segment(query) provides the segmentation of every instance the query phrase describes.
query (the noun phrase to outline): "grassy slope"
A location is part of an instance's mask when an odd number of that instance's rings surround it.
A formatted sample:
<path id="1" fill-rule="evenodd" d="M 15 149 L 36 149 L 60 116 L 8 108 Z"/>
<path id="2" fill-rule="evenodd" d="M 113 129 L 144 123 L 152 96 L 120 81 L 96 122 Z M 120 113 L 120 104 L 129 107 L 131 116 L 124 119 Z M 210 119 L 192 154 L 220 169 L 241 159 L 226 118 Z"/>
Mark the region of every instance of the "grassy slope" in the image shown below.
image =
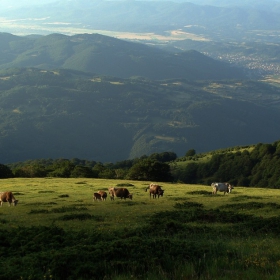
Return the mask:
<path id="1" fill-rule="evenodd" d="M 13 271 L 1 268 L 0 276 L 6 275 L 6 279 L 16 279 L 37 279 L 41 278 L 56 279 L 71 277 L 83 279 L 144 279 L 279 279 L 279 265 L 280 261 L 279 240 L 277 233 L 280 210 L 279 203 L 280 194 L 278 190 L 262 189 L 255 188 L 249 190 L 242 187 L 235 188 L 232 194 L 212 196 L 210 186 L 176 184 L 163 184 L 165 196 L 157 200 L 150 200 L 144 190 L 148 182 L 138 182 L 111 180 L 83 179 L 50 179 L 13 179 L 3 180 L 6 189 L 12 190 L 20 201 L 17 207 L 2 206 L 0 214 L 1 234 L 12 243 L 22 240 L 18 253 L 11 251 L 8 257 L 0 257 L 4 267 L 8 268 L 13 264 Z M 120 201 L 92 202 L 92 195 L 94 191 L 118 184 L 134 184 L 128 188 L 134 193 L 134 200 Z M 83 216 L 92 215 L 90 219 L 80 220 L 74 219 L 75 215 Z M 5 229 L 12 231 L 13 237 L 8 239 Z M 59 236 L 61 226 L 65 231 L 63 236 Z M 66 222 L 59 218 L 72 218 Z M 16 236 L 15 228 L 18 229 L 20 236 Z M 58 239 L 64 244 L 60 244 L 55 245 Z M 50 227 L 46 228 L 36 227 L 41 225 Z M 55 236 L 47 236 L 53 232 Z M 3 255 L 6 249 L 2 247 Z M 26 268 L 26 262 L 31 264 Z M 65 263 L 68 267 L 65 271 Z"/>
<path id="2" fill-rule="evenodd" d="M 174 206 L 177 202 L 181 203 L 185 201 L 191 202 L 202 203 L 206 209 L 215 209 L 229 204 L 246 203 L 254 201 L 264 203 L 279 203 L 280 194 L 278 190 L 253 188 L 248 189 L 241 187 L 236 187 L 230 195 L 223 196 L 222 193 L 212 197 L 211 186 L 162 183 L 165 192 L 164 197 L 156 200 L 150 199 L 148 194 L 145 190 L 148 182 L 96 179 L 63 179 L 59 178 L 37 179 L 26 179 L 16 178 L 14 179 L 8 179 L 3 181 L 2 191 L 9 190 L 13 191 L 19 202 L 17 207 L 10 207 L 5 203 L 1 209 L 0 218 L 8 221 L 2 225 L 2 229 L 6 228 L 24 226 L 37 226 L 42 225 L 49 226 L 53 224 L 60 226 L 66 229 L 72 229 L 76 230 L 85 229 L 89 230 L 93 228 L 100 230 L 116 230 L 124 227 L 131 228 L 135 228 L 144 225 L 147 218 L 152 213 L 164 211 L 174 210 Z M 134 186 L 128 186 L 129 191 L 134 195 L 132 200 L 122 201 L 118 199 L 114 201 L 97 202 L 92 200 L 93 193 L 99 190 L 107 190 L 108 187 L 117 185 L 118 184 L 131 184 Z M 269 206 L 265 207 L 265 212 L 261 207 L 260 209 L 248 208 L 244 207 L 236 211 L 245 214 L 251 214 L 255 216 L 272 217 L 280 214 L 280 209 L 269 209 Z M 59 221 L 56 219 L 71 213 L 87 213 L 101 218 L 100 221 L 87 220 L 83 221 L 73 220 L 71 222 Z M 66 212 L 57 213 L 51 212 L 63 208 Z M 40 213 L 42 210 L 48 210 L 48 213 Z"/>

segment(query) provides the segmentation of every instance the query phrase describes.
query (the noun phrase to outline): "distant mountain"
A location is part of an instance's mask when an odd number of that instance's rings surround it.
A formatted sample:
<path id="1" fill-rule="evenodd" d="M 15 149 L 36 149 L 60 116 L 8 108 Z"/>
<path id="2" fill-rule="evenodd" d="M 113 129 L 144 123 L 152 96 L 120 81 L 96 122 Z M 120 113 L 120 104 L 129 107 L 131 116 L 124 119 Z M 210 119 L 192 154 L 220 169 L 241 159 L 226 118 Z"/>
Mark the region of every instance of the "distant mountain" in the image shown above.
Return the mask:
<path id="1" fill-rule="evenodd" d="M 81 1 L 73 0 L 67 1 L 56 1 L 42 5 L 33 5 L 7 10 L 0 11 L 0 17 L 7 20 L 1 25 L 1 29 L 10 32 L 20 32 L 22 30 L 29 33 L 36 33 L 43 34 L 53 32 L 54 29 L 64 33 L 70 32 L 81 33 L 79 30 L 88 30 L 89 33 L 93 30 L 107 30 L 131 32 L 151 32 L 159 34 L 165 34 L 173 30 L 179 30 L 185 32 L 193 32 L 194 30 L 188 28 L 193 26 L 200 27 L 200 30 L 195 33 L 211 39 L 216 38 L 224 39 L 235 38 L 243 40 L 254 32 L 256 39 L 260 39 L 259 30 L 267 30 L 274 31 L 280 29 L 280 8 L 279 1 L 275 2 L 271 1 L 238 1 L 192 1 L 202 5 L 199 5 L 184 1 L 177 2 L 167 1 L 95 1 L 85 0 Z M 231 2 L 228 6 L 222 5 L 221 2 Z"/>
<path id="2" fill-rule="evenodd" d="M 113 162 L 156 152 L 171 151 L 182 157 L 189 149 L 194 149 L 199 153 L 233 146 L 255 144 L 261 142 L 273 142 L 280 139 L 280 88 L 258 82 L 235 80 L 191 81 L 187 79 L 173 79 L 157 81 L 136 78 L 128 79 L 113 78 L 70 70 L 45 70 L 34 68 L 0 70 L 0 160 L 3 164 L 31 159 L 46 158 L 76 158 L 107 162 Z"/>
<path id="3" fill-rule="evenodd" d="M 237 0 L 233 1 L 217 0 L 190 0 L 187 2 L 189 2 L 200 5 L 207 5 L 224 7 L 229 6 L 233 6 L 237 7 L 238 6 L 242 7 L 246 6 L 257 7 L 263 7 L 261 8 L 270 7 L 270 8 L 280 3 L 280 1 L 278 0 L 265 0 L 267 1 L 259 0 Z M 185 2 L 188 0 L 176 0 L 176 2 Z M 149 1 L 151 0 L 147 0 Z"/>
<path id="4" fill-rule="evenodd" d="M 189 51 L 177 53 L 171 53 L 138 43 L 129 42 L 98 34 L 84 34 L 69 36 L 58 34 L 53 34 L 45 36 L 30 36 L 22 37 L 16 36 L 6 33 L 0 33 L 0 69 L 19 67 L 36 67 L 44 69 L 62 68 L 113 76 L 121 78 L 128 78 L 134 76 L 140 76 L 152 79 L 185 78 L 190 80 L 199 79 L 226 79 L 245 78 L 244 74 L 241 69 L 232 67 L 228 64 L 212 59 L 195 51 Z"/>

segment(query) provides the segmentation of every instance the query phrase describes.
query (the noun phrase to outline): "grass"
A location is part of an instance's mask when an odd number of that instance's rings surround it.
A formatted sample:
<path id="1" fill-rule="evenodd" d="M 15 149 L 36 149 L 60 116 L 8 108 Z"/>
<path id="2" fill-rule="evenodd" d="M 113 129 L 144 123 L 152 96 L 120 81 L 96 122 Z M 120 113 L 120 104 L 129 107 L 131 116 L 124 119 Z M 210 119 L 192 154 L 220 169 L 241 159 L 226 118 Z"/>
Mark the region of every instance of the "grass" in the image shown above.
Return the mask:
<path id="1" fill-rule="evenodd" d="M 30 278 L 30 271 L 21 270 L 27 274 L 21 279 L 39 279 L 45 272 L 43 267 L 48 267 L 54 279 L 68 278 L 73 279 L 75 273 L 79 275 L 79 279 L 130 279 L 260 279 L 280 279 L 280 241 L 278 237 L 280 226 L 280 190 L 270 189 L 235 187 L 231 194 L 224 194 L 211 195 L 211 186 L 161 183 L 165 191 L 164 196 L 159 199 L 151 199 L 145 189 L 149 182 L 117 180 L 89 179 L 66 179 L 48 178 L 46 179 L 12 179 L 2 180 L 2 191 L 11 190 L 19 201 L 17 207 L 8 207 L 6 202 L 0 210 L 1 239 L 6 240 L 5 231 L 11 232 L 10 238 L 13 245 L 20 242 L 19 253 L 23 263 L 32 261 L 35 276 Z M 97 201 L 92 200 L 93 193 L 99 190 L 104 190 L 112 186 L 126 186 L 133 195 L 133 200 Z M 14 261 L 14 251 L 7 251 L 4 246 L 0 251 L 3 257 L 0 261 L 8 267 L 21 261 Z M 76 270 L 69 270 L 68 277 L 62 264 L 67 263 Z M 0 278 L 9 273 L 16 273 L 17 267 L 12 271 L 0 272 Z M 96 277 L 92 278 L 95 274 L 93 263 L 96 267 Z M 14 278 L 19 279 L 18 274 L 14 274 Z M 11 257 L 4 256 L 9 253 Z M 103 272 L 99 276 L 101 268 Z"/>
<path id="2" fill-rule="evenodd" d="M 53 178 L 43 179 L 39 178 L 31 179 L 24 179 L 17 178 L 3 180 L 2 191 L 11 190 L 19 201 L 17 207 L 8 207 L 8 204 L 4 203 L 1 209 L 1 218 L 11 222 L 3 224 L 3 228 L 40 225 L 45 226 L 49 226 L 54 224 L 65 229 L 80 229 L 81 223 L 79 219 L 71 221 L 71 223 L 60 220 L 62 212 L 73 213 L 83 212 L 89 215 L 96 215 L 104 218 L 97 222 L 90 219 L 82 221 L 82 229 L 91 229 L 94 223 L 94 227 L 100 230 L 117 230 L 125 226 L 131 228 L 136 228 L 145 224 L 147 219 L 152 213 L 164 211 L 173 210 L 176 203 L 190 202 L 203 204 L 206 209 L 219 208 L 226 210 L 232 210 L 238 213 L 248 214 L 256 216 L 271 217 L 279 215 L 280 211 L 279 201 L 280 195 L 279 190 L 254 188 L 235 187 L 232 193 L 224 196 L 222 193 L 215 196 L 211 195 L 211 187 L 202 185 L 172 184 L 166 183 L 162 184 L 165 191 L 164 196 L 159 199 L 149 199 L 149 192 L 144 192 L 149 182 L 117 180 L 89 179 L 69 179 Z M 124 201 L 119 199 L 112 201 L 108 198 L 103 202 L 92 200 L 93 193 L 99 190 L 106 190 L 111 186 L 125 186 L 133 195 L 133 200 L 128 200 Z M 32 220 L 30 217 L 32 213 Z"/>
<path id="3" fill-rule="evenodd" d="M 132 182 L 96 179 L 58 179 L 54 178 L 42 179 L 16 179 L 5 180 L 5 190 L 11 190 L 19 201 L 17 207 L 8 207 L 4 202 L 1 212 L 3 218 L 12 221 L 13 226 L 49 226 L 54 224 L 65 229 L 80 229 L 81 223 L 79 219 L 68 222 L 61 221 L 59 212 L 54 212 L 54 209 L 68 209 L 69 213 L 76 213 L 78 208 L 86 207 L 88 209 L 83 212 L 92 215 L 96 215 L 105 218 L 98 223 L 90 219 L 82 222 L 83 229 L 91 229 L 93 226 L 100 230 L 115 230 L 122 227 L 124 224 L 130 228 L 142 226 L 146 218 L 150 213 L 155 211 L 155 205 L 157 208 L 156 212 L 172 208 L 172 199 L 167 195 L 166 200 L 150 200 L 149 195 L 144 188 L 149 184 L 146 182 Z M 94 192 L 101 190 L 106 190 L 111 186 L 123 186 L 129 189 L 130 193 L 133 193 L 133 200 L 120 200 L 110 201 L 109 197 L 105 202 L 93 201 L 92 197 Z M 32 219 L 30 219 L 30 213 L 32 213 Z M 11 224 L 6 226 L 7 229 Z"/>

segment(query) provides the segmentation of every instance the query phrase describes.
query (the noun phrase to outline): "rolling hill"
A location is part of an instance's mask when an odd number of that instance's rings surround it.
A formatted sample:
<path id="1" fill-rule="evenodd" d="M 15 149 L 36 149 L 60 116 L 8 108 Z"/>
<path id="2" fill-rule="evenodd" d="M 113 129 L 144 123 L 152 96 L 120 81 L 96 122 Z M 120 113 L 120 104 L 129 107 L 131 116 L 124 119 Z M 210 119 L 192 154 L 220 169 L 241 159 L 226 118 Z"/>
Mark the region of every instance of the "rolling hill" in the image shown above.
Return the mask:
<path id="1" fill-rule="evenodd" d="M 0 71 L 0 119 L 0 148 L 1 162 L 5 164 L 29 159 L 44 158 L 83 158 L 96 161 L 111 162 L 137 157 L 155 152 L 174 151 L 181 157 L 188 149 L 195 149 L 198 153 L 232 146 L 253 144 L 261 142 L 274 142 L 280 138 L 280 108 L 279 103 L 280 89 L 259 82 L 236 80 L 227 81 L 223 80 L 193 81 L 186 79 L 172 79 L 157 81 L 140 78 L 123 79 L 70 70 L 44 70 L 36 68 L 19 68 Z"/>
<path id="2" fill-rule="evenodd" d="M 68 36 L 60 34 L 53 34 L 45 36 L 28 36 L 24 37 L 16 36 L 6 33 L 0 33 L 0 69 L 20 67 L 35 67 L 48 70 L 58 68 L 70 69 L 123 78 L 127 78 L 135 76 L 141 76 L 150 79 L 187 78 L 191 80 L 200 79 L 226 79 L 243 78 L 245 77 L 242 69 L 231 67 L 229 64 L 212 59 L 198 52 L 192 50 L 178 53 L 172 53 L 138 43 L 129 42 L 98 34 L 81 34 L 72 36 Z"/>

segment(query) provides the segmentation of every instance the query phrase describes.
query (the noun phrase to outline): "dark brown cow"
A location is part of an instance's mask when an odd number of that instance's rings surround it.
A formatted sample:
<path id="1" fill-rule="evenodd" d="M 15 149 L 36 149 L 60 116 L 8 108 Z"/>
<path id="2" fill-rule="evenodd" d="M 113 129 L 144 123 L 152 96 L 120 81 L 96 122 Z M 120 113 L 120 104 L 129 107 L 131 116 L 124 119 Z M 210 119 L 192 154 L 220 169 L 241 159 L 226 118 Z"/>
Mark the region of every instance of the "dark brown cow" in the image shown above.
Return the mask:
<path id="1" fill-rule="evenodd" d="M 114 201 L 114 197 L 118 197 L 122 199 L 123 197 L 124 199 L 128 198 L 132 200 L 132 198 L 133 194 L 130 194 L 128 190 L 129 189 L 123 188 L 119 188 L 112 187 L 108 188 L 109 193 L 112 201 L 113 199 Z"/>
<path id="2" fill-rule="evenodd" d="M 149 188 L 150 195 L 150 199 L 152 195 L 154 199 L 155 198 L 158 196 L 158 198 L 161 196 L 163 196 L 164 190 L 161 188 L 162 187 L 156 184 L 152 183 L 146 188 L 146 192 Z"/>
<path id="3" fill-rule="evenodd" d="M 106 200 L 107 196 L 107 192 L 103 191 L 98 191 L 98 194 L 102 195 L 101 196 L 101 198 L 103 201 Z"/>
<path id="4" fill-rule="evenodd" d="M 102 199 L 101 194 L 97 193 L 94 193 L 93 196 L 93 200 L 100 200 L 101 202 Z"/>
<path id="5" fill-rule="evenodd" d="M 16 200 L 12 192 L 8 191 L 9 192 L 1 192 L 0 195 L 0 203 L 2 207 L 3 202 L 8 202 L 9 204 L 10 207 L 12 203 L 15 207 L 17 205 L 18 201 L 19 200 Z"/>

